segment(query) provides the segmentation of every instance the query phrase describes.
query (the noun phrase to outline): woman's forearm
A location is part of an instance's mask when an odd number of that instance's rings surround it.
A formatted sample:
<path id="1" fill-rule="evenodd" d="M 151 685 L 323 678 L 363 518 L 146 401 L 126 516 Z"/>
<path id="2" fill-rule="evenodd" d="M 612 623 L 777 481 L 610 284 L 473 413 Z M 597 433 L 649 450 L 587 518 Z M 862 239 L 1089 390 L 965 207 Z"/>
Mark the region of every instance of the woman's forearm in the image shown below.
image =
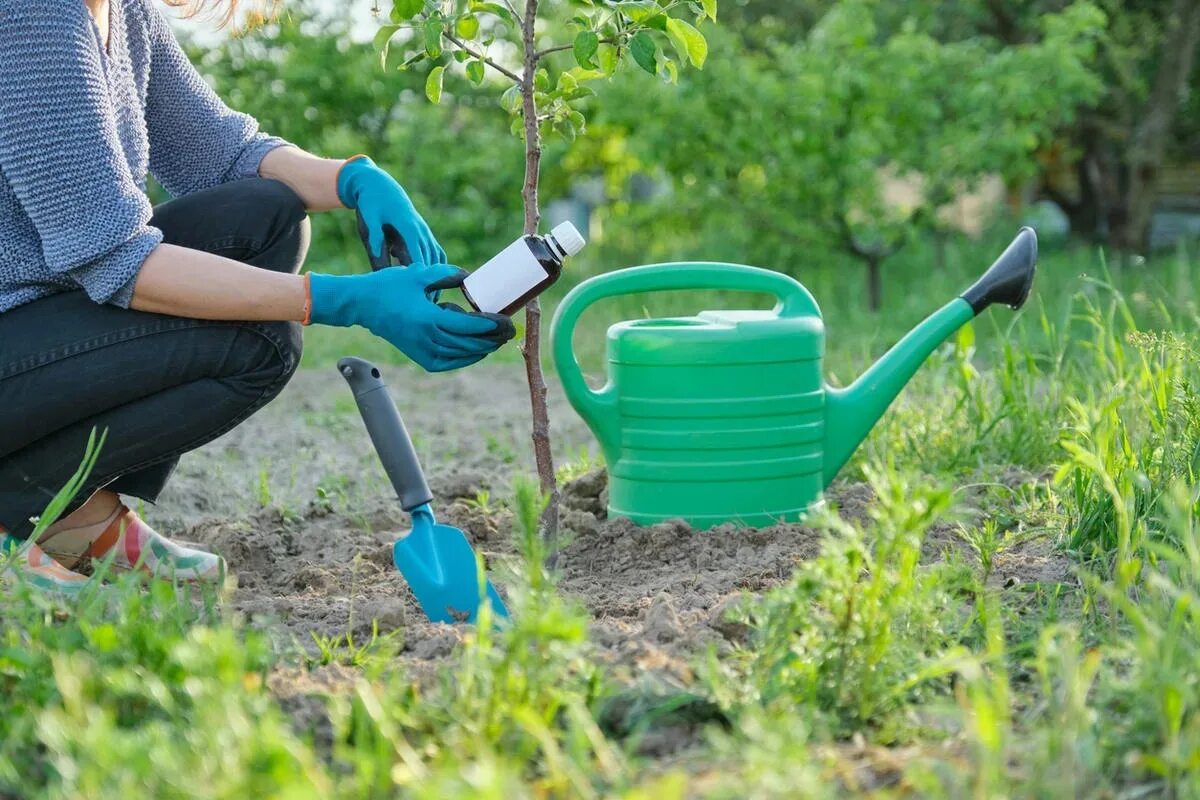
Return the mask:
<path id="1" fill-rule="evenodd" d="M 131 307 L 137 310 L 199 319 L 218 320 L 299 321 L 304 319 L 306 292 L 302 276 L 262 269 L 205 252 L 161 243 L 144 262 L 136 279 Z"/>
<path id="2" fill-rule="evenodd" d="M 259 175 L 264 178 L 279 180 L 293 190 L 304 202 L 309 211 L 324 211 L 343 207 L 337 193 L 338 172 L 343 164 L 344 160 L 320 158 L 293 146 L 273 148 L 263 159 L 259 167 Z"/>

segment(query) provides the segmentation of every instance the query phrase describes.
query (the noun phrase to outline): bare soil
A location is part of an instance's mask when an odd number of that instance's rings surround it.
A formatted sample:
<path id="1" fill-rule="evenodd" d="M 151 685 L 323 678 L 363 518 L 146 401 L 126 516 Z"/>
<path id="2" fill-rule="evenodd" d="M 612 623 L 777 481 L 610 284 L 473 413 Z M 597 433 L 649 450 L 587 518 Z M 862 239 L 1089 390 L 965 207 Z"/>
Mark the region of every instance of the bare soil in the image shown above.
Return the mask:
<path id="1" fill-rule="evenodd" d="M 185 457 L 164 498 L 143 512 L 163 533 L 206 545 L 226 558 L 233 576 L 229 605 L 250 624 L 269 632 L 279 645 L 316 653 L 312 636 L 353 636 L 357 644 L 369 640 L 373 627 L 400 640 L 399 660 L 421 681 L 452 656 L 463 628 L 427 622 L 391 560 L 391 543 L 408 525 L 372 449 L 347 387 L 334 369 L 300 372 L 279 399 L 230 434 Z M 605 516 L 606 478 L 595 468 L 565 486 L 563 524 L 568 542 L 557 561 L 563 591 L 583 604 L 592 617 L 591 636 L 615 677 L 631 679 L 651 673 L 668 684 L 687 687 L 696 655 L 712 647 L 725 652 L 741 634 L 722 614 L 743 593 L 759 593 L 787 579 L 797 561 L 817 553 L 820 534 L 802 525 L 779 525 L 756 530 L 726 526 L 699 533 L 680 521 L 645 527 Z M 383 370 L 425 466 L 439 519 L 462 528 L 475 548 L 495 563 L 511 553 L 512 514 L 501 505 L 515 472 L 532 473 L 526 392 L 518 365 L 485 365 L 439 377 L 396 366 Z M 318 697 L 354 682 L 356 671 L 334 665 L 313 670 L 286 666 L 271 677 L 270 687 L 299 725 L 320 735 L 324 725 Z M 996 571 L 1007 581 L 1062 580 L 1068 570 L 1051 549 L 1033 545 L 998 560 Z M 552 386 L 550 404 L 559 463 L 596 455 L 588 430 Z M 862 517 L 873 497 L 865 485 L 836 484 L 828 495 L 845 516 Z M 930 533 L 926 556 L 937 559 L 946 548 L 964 549 L 947 526 Z"/>

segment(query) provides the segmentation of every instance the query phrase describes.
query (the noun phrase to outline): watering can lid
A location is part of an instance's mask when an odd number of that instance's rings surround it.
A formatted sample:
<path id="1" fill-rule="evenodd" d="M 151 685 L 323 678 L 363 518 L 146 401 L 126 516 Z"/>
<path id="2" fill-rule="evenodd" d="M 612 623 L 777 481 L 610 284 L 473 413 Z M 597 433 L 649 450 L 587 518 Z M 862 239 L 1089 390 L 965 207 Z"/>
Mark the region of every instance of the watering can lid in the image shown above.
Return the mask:
<path id="1" fill-rule="evenodd" d="M 608 329 L 608 359 L 609 363 L 639 365 L 744 364 L 789 362 L 820 359 L 824 352 L 824 326 L 818 316 L 779 317 L 774 311 L 761 310 L 703 311 L 698 316 L 633 320 L 617 323 Z"/>

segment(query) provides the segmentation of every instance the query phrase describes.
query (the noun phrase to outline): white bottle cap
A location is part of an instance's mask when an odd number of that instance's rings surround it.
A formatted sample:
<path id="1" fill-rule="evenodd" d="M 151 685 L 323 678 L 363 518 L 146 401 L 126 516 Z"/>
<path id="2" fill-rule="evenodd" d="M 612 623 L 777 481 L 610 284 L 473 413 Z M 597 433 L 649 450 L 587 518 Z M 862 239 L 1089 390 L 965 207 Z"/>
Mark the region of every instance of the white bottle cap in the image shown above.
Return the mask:
<path id="1" fill-rule="evenodd" d="M 551 231 L 552 235 L 568 256 L 574 256 L 584 248 L 586 242 L 583 236 L 569 220 L 554 227 Z"/>

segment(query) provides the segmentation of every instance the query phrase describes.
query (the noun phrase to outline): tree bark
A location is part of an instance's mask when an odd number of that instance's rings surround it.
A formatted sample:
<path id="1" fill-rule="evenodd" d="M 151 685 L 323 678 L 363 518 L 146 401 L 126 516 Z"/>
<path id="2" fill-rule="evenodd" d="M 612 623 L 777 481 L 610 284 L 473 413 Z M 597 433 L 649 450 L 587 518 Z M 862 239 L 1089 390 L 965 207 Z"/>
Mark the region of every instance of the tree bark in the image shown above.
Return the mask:
<path id="1" fill-rule="evenodd" d="M 541 364 L 540 337 L 540 304 L 536 298 L 526 306 L 525 335 L 522 349 L 531 403 L 532 441 L 540 486 L 549 501 L 541 517 L 542 534 L 549 547 L 552 562 L 557 549 L 558 509 L 559 498 L 551 444 L 546 385 Z M 535 29 L 539 0 L 527 0 L 522 24 L 524 69 L 520 85 L 525 138 L 526 168 L 522 195 L 525 215 L 524 235 L 537 235 L 540 221 L 540 212 L 538 194 L 542 153 L 534 84 L 538 61 L 535 39 Z"/>
<path id="2" fill-rule="evenodd" d="M 880 309 L 882 292 L 881 281 L 880 257 L 875 254 L 864 256 L 867 268 L 867 290 L 869 310 L 874 313 Z"/>
<path id="3" fill-rule="evenodd" d="M 1112 245 L 1125 252 L 1147 252 L 1149 245 L 1150 224 L 1158 177 L 1168 141 L 1177 116 L 1193 65 L 1195 52 L 1200 41 L 1200 0 L 1173 0 L 1164 27 L 1166 32 L 1151 92 L 1138 118 L 1126 156 L 1126 166 L 1123 212 L 1112 231 Z"/>

